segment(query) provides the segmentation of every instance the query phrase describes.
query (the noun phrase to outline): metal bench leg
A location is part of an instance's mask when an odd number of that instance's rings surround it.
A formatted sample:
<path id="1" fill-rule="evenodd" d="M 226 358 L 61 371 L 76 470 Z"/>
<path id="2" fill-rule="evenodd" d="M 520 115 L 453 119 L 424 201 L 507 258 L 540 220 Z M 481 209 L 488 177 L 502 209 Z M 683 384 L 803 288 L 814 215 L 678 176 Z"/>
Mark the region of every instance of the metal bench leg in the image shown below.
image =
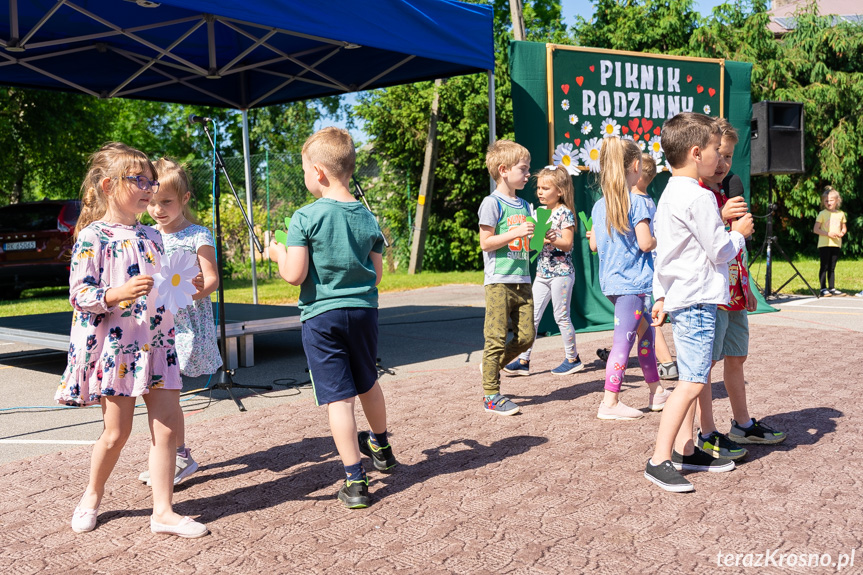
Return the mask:
<path id="1" fill-rule="evenodd" d="M 239 363 L 241 367 L 250 367 L 254 366 L 254 336 L 251 334 L 250 334 L 239 337 Z"/>

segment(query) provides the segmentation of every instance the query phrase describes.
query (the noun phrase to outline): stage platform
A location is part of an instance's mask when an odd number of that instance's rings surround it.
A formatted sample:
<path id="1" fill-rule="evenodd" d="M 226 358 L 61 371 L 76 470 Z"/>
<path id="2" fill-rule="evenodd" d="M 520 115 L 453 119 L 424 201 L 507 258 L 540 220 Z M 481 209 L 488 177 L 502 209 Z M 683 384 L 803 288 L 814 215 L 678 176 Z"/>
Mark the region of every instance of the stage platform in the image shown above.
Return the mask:
<path id="1" fill-rule="evenodd" d="M 254 366 L 254 335 L 275 332 L 297 330 L 301 329 L 300 312 L 296 306 L 283 306 L 225 303 L 226 317 L 227 361 L 228 369 Z M 63 351 L 67 351 L 69 347 L 69 337 L 72 315 L 72 311 L 0 318 L 0 339 L 30 344 Z M 217 304 L 213 303 L 214 318 L 217 312 Z M 218 324 L 216 324 L 216 336 L 220 336 Z"/>

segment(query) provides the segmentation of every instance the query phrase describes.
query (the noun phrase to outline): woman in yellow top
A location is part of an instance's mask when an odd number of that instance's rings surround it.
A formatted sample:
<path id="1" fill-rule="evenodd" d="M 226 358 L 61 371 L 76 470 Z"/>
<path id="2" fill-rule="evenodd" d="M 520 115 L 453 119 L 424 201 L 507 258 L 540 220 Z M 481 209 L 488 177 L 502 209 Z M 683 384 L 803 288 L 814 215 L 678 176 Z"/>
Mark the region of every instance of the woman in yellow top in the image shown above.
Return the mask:
<path id="1" fill-rule="evenodd" d="M 840 194 L 830 186 L 826 186 L 821 198 L 823 210 L 817 216 L 813 232 L 819 235 L 818 248 L 820 256 L 820 264 L 819 277 L 822 297 L 837 296 L 845 296 L 846 294 L 838 290 L 834 286 L 836 264 L 840 253 L 842 238 L 847 230 L 845 213 L 839 209 L 842 203 Z M 829 277 L 829 290 L 826 284 Z"/>

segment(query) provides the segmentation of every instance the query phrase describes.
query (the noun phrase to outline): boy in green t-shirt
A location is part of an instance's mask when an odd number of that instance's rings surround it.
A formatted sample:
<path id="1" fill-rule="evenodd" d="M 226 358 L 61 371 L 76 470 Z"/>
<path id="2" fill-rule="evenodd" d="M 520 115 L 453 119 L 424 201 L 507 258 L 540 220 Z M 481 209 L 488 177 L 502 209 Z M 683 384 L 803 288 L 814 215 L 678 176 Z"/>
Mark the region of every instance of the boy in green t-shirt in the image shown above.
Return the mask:
<path id="1" fill-rule="evenodd" d="M 368 481 L 361 460 L 361 453 L 369 456 L 378 472 L 390 472 L 397 463 L 387 439 L 387 425 L 384 395 L 377 380 L 378 302 L 377 286 L 382 276 L 383 237 L 374 216 L 350 194 L 349 185 L 355 165 L 355 148 L 348 131 L 329 126 L 312 135 L 302 147 L 302 161 L 306 186 L 317 201 L 298 210 L 291 220 L 285 246 L 274 241 L 269 248 L 270 259 L 278 262 L 280 276 L 289 283 L 301 286 L 299 301 L 302 324 L 302 338 L 317 405 L 327 405 L 330 428 L 347 477 L 337 496 L 348 508 L 363 508 L 369 505 Z M 372 431 L 357 433 L 354 405 L 358 395 Z"/>
<path id="2" fill-rule="evenodd" d="M 502 415 L 513 415 L 519 412 L 519 407 L 500 393 L 500 369 L 532 346 L 535 336 L 531 282 L 529 267 L 529 238 L 534 230 L 534 223 L 527 219 L 533 214 L 530 205 L 517 196 L 517 191 L 523 189 L 529 178 L 530 155 L 527 149 L 512 141 L 498 140 L 489 147 L 486 159 L 488 170 L 497 185 L 497 189 L 483 200 L 479 209 L 480 246 L 483 251 L 486 310 L 484 328 L 485 343 L 482 361 L 482 380 L 485 410 Z M 508 321 L 512 320 L 513 338 L 507 343 Z"/>

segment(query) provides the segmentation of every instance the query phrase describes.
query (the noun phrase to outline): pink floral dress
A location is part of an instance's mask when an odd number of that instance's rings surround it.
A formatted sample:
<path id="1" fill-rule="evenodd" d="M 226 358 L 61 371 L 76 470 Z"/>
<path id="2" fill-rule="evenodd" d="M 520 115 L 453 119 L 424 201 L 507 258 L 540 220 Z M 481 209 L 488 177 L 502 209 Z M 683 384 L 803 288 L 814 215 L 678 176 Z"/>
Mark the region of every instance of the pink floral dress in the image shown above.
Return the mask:
<path id="1" fill-rule="evenodd" d="M 173 316 L 162 307 L 155 309 L 148 307 L 148 300 L 156 297 L 154 293 L 109 308 L 104 301 L 107 289 L 120 287 L 132 277 L 141 274 L 152 275 L 160 270 L 163 249 L 160 232 L 141 224 L 130 226 L 95 221 L 80 232 L 74 247 L 70 267 L 70 302 L 74 310 L 71 331 L 68 362 L 55 396 L 57 402 L 69 405 L 87 405 L 99 403 L 101 396 L 141 396 L 153 388 L 182 389 L 182 382 L 174 344 Z"/>

